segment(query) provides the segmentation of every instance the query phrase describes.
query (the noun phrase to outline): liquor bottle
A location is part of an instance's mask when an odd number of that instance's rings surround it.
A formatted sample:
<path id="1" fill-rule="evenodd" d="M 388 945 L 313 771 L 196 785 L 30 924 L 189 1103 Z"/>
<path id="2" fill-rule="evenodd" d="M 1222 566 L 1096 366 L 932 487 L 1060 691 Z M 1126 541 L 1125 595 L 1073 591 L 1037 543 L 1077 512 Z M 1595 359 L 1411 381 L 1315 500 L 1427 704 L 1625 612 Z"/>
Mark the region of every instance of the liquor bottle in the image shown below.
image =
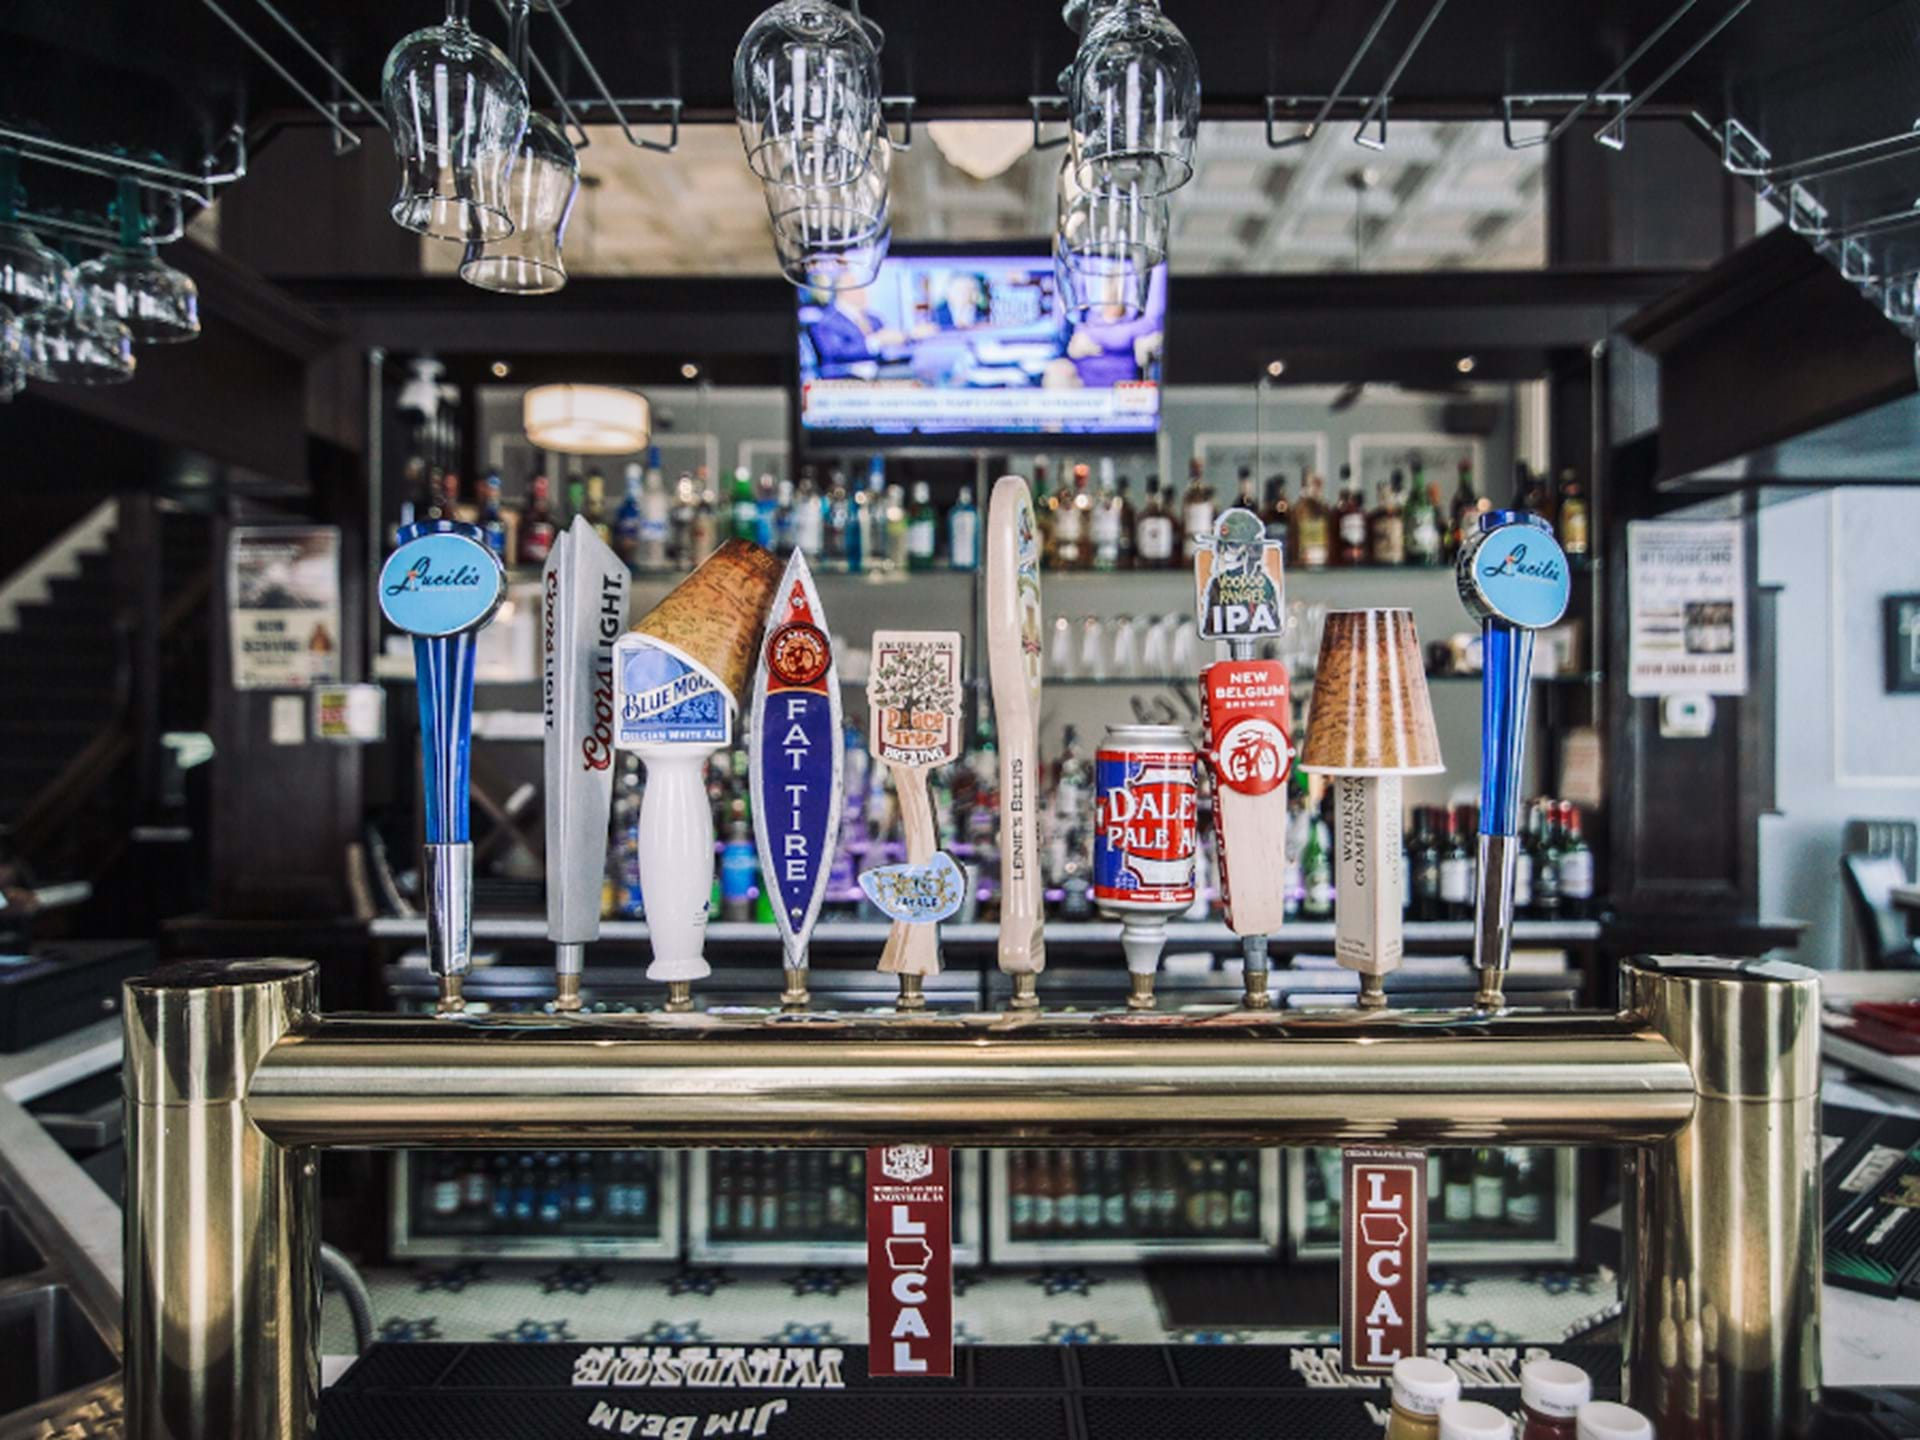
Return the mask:
<path id="1" fill-rule="evenodd" d="M 604 476 L 596 469 L 588 473 L 585 486 L 585 498 L 582 513 L 603 543 L 611 544 L 612 536 L 611 527 L 607 514 Z"/>
<path id="2" fill-rule="evenodd" d="M 1012 1239 L 1021 1240 L 1029 1237 L 1033 1227 L 1033 1211 L 1034 1199 L 1030 1187 L 1029 1151 L 1015 1150 L 1009 1154 L 1007 1163 L 1009 1218 L 1009 1232 Z"/>
<path id="3" fill-rule="evenodd" d="M 1503 1151 L 1482 1146 L 1474 1152 L 1472 1188 L 1472 1217 L 1478 1223 L 1501 1223 L 1505 1217 L 1505 1182 L 1506 1176 Z"/>
<path id="4" fill-rule="evenodd" d="M 1583 555 L 1588 552 L 1590 541 L 1590 518 L 1589 503 L 1577 473 L 1571 466 L 1561 470 L 1560 482 L 1558 539 L 1567 555 Z"/>
<path id="5" fill-rule="evenodd" d="M 427 1190 L 427 1210 L 434 1218 L 450 1218 L 459 1212 L 461 1200 L 461 1186 L 452 1155 L 435 1156 Z"/>
<path id="6" fill-rule="evenodd" d="M 512 1159 L 508 1155 L 496 1153 L 491 1158 L 489 1169 L 489 1217 L 496 1228 L 504 1228 L 511 1222 L 514 1190 Z"/>
<path id="7" fill-rule="evenodd" d="M 1439 891 L 1440 909 L 1444 918 L 1453 919 L 1471 918 L 1474 900 L 1472 882 L 1473 863 L 1454 810 L 1446 809 L 1438 815 L 1444 828 L 1439 863 Z"/>
<path id="8" fill-rule="evenodd" d="M 1301 1156 L 1305 1175 L 1305 1224 L 1310 1235 L 1323 1234 L 1332 1228 L 1332 1204 L 1327 1191 L 1323 1174 L 1314 1152 L 1308 1151 Z"/>
<path id="9" fill-rule="evenodd" d="M 826 1224 L 833 1232 L 852 1228 L 855 1214 L 855 1201 L 848 1182 L 847 1157 L 843 1152 L 836 1151 L 829 1153 L 826 1192 Z"/>
<path id="10" fill-rule="evenodd" d="M 753 481 L 747 468 L 743 466 L 735 468 L 732 484 L 730 537 L 751 542 L 757 542 L 759 512 Z"/>
<path id="11" fill-rule="evenodd" d="M 775 1155 L 771 1152 L 761 1152 L 758 1156 L 758 1184 L 760 1191 L 760 1217 L 759 1228 L 763 1234 L 771 1236 L 779 1230 L 781 1217 L 781 1188 L 775 1176 Z"/>
<path id="12" fill-rule="evenodd" d="M 1289 559 L 1296 560 L 1303 569 L 1317 570 L 1326 568 L 1332 561 L 1335 521 L 1324 497 L 1324 482 L 1321 476 L 1310 472 L 1303 477 L 1301 497 L 1290 513 L 1292 532 Z"/>
<path id="13" fill-rule="evenodd" d="M 1561 865 L 1562 858 L 1551 800 L 1535 802 L 1529 813 L 1528 828 L 1533 837 L 1534 861 L 1532 912 L 1543 920 L 1557 919 L 1562 912 L 1563 880 Z"/>
<path id="14" fill-rule="evenodd" d="M 1130 494 L 1131 479 L 1124 475 L 1119 477 L 1117 484 L 1118 550 L 1118 568 L 1131 569 L 1136 563 L 1135 546 L 1137 534 L 1137 513 Z"/>
<path id="15" fill-rule="evenodd" d="M 1504 1219 L 1507 1224 L 1519 1229 L 1532 1230 L 1539 1226 L 1549 1212 L 1553 1170 L 1546 1152 L 1526 1147 L 1508 1148 L 1504 1154 L 1506 1173 L 1504 1196 Z"/>
<path id="16" fill-rule="evenodd" d="M 846 488 L 844 472 L 837 466 L 830 471 L 828 486 L 823 502 L 823 525 L 822 556 L 825 568 L 832 570 L 845 570 L 849 568 L 849 550 L 855 517 L 853 501 Z M 806 487 L 807 477 L 803 475 L 802 488 Z"/>
<path id="17" fill-rule="evenodd" d="M 704 466 L 696 470 L 695 483 L 698 498 L 690 520 L 687 535 L 687 561 L 689 568 L 697 567 L 718 547 L 719 537 L 716 497 L 713 489 L 706 481 Z"/>
<path id="18" fill-rule="evenodd" d="M 1533 904 L 1533 882 L 1536 871 L 1537 855 L 1527 836 L 1523 834 L 1517 849 L 1513 887 L 1515 914 L 1522 915 L 1531 913 Z"/>
<path id="19" fill-rule="evenodd" d="M 501 504 L 501 479 L 497 471 L 489 471 L 482 483 L 482 525 L 487 544 L 504 565 L 511 563 L 507 546 L 507 530 Z"/>
<path id="20" fill-rule="evenodd" d="M 1081 1209 L 1072 1151 L 1056 1150 L 1053 1154 L 1054 1178 L 1054 1214 L 1057 1227 L 1064 1238 L 1077 1235 L 1080 1229 Z"/>
<path id="21" fill-rule="evenodd" d="M 1405 522 L 1403 502 L 1404 484 L 1401 471 L 1394 469 L 1386 486 L 1382 486 L 1378 504 L 1368 517 L 1369 556 L 1373 564 L 1383 566 L 1400 566 L 1406 564 Z"/>
<path id="22" fill-rule="evenodd" d="M 639 538 L 635 553 L 635 563 L 638 570 L 651 573 L 667 569 L 670 563 L 671 523 L 671 499 L 661 471 L 658 446 L 649 448 L 642 484 L 640 508 Z"/>
<path id="23" fill-rule="evenodd" d="M 1092 569 L 1111 572 L 1122 567 L 1121 543 L 1124 532 L 1124 522 L 1120 498 L 1115 486 L 1113 461 L 1109 459 L 1102 459 L 1098 492 L 1093 500 L 1090 524 Z"/>
<path id="24" fill-rule="evenodd" d="M 564 1217 L 566 1202 L 566 1188 L 561 1159 L 557 1153 L 547 1153 L 544 1158 L 538 1195 L 536 1218 L 540 1225 L 551 1228 L 558 1227 Z"/>
<path id="25" fill-rule="evenodd" d="M 1146 498 L 1138 519 L 1135 546 L 1136 563 L 1140 568 L 1166 569 L 1175 567 L 1178 550 L 1177 527 L 1163 500 L 1157 476 L 1150 476 L 1146 479 Z"/>
<path id="26" fill-rule="evenodd" d="M 1097 1153 L 1090 1150 L 1075 1151 L 1076 1189 L 1079 1207 L 1079 1227 L 1083 1235 L 1097 1235 L 1103 1229 L 1104 1213 L 1104 1191 L 1099 1170 Z"/>
<path id="27" fill-rule="evenodd" d="M 1215 1150 L 1206 1163 L 1206 1193 L 1207 1199 L 1205 1228 L 1209 1234 L 1225 1234 L 1229 1229 L 1231 1218 L 1230 1178 L 1226 1156 Z"/>
<path id="28" fill-rule="evenodd" d="M 1043 459 L 1037 459 L 1034 464 L 1033 504 L 1035 521 L 1040 542 L 1042 566 L 1051 566 L 1054 559 L 1054 525 L 1058 502 L 1052 491 L 1049 464 Z"/>
<path id="29" fill-rule="evenodd" d="M 624 496 L 615 514 L 613 530 L 613 549 L 630 573 L 637 570 L 642 526 L 642 467 L 635 461 L 626 466 L 624 476 Z"/>
<path id="30" fill-rule="evenodd" d="M 583 513 L 585 502 L 585 477 L 577 471 L 567 477 L 564 489 L 566 513 L 563 519 L 557 518 L 557 523 L 563 528 L 571 523 L 573 517 Z"/>
<path id="31" fill-rule="evenodd" d="M 1308 920 L 1324 920 L 1332 918 L 1334 906 L 1333 860 L 1330 825 L 1323 812 L 1312 817 L 1301 862 L 1304 892 L 1301 914 Z M 1329 787 L 1324 804 L 1330 805 L 1332 792 Z"/>
<path id="32" fill-rule="evenodd" d="M 1055 1182 L 1051 1151 L 1034 1151 L 1029 1154 L 1029 1186 L 1032 1197 L 1032 1234 L 1037 1237 L 1051 1236 L 1056 1231 Z"/>
<path id="33" fill-rule="evenodd" d="M 1230 1223 L 1236 1234 L 1250 1235 L 1257 1233 L 1258 1205 L 1258 1180 L 1253 1155 L 1243 1152 L 1234 1161 L 1232 1186 L 1230 1200 Z"/>
<path id="34" fill-rule="evenodd" d="M 1562 801 L 1559 808 L 1561 847 L 1559 855 L 1559 882 L 1562 914 L 1574 918 L 1584 918 L 1591 912 L 1594 888 L 1594 867 L 1592 853 L 1583 835 L 1580 812 L 1572 802 Z"/>
<path id="35" fill-rule="evenodd" d="M 1139 1151 L 1121 1152 L 1123 1168 L 1127 1178 L 1127 1228 L 1132 1237 L 1141 1238 L 1151 1234 L 1154 1227 L 1154 1191 L 1148 1153 Z"/>
<path id="36" fill-rule="evenodd" d="M 599 1210 L 599 1193 L 596 1185 L 594 1156 L 589 1152 L 575 1152 L 573 1159 L 571 1207 L 572 1217 L 577 1221 L 591 1220 Z"/>
<path id="37" fill-rule="evenodd" d="M 1289 920 L 1298 917 L 1302 911 L 1305 896 L 1304 857 L 1312 826 L 1310 803 L 1310 781 L 1305 771 L 1294 767 L 1289 782 L 1288 817 L 1286 833 L 1283 876 L 1284 914 Z"/>
<path id="38" fill-rule="evenodd" d="M 938 546 L 938 518 L 930 500 L 930 487 L 926 481 L 915 481 L 913 488 L 913 507 L 907 522 L 907 566 L 914 570 L 927 570 L 935 566 Z"/>
<path id="39" fill-rule="evenodd" d="M 1259 501 L 1255 488 L 1253 475 L 1250 467 L 1243 465 L 1237 469 L 1235 507 L 1245 509 L 1257 516 L 1261 513 Z"/>
<path id="40" fill-rule="evenodd" d="M 781 555 L 791 549 L 790 541 L 782 538 L 784 518 L 790 510 L 792 488 L 790 482 L 782 482 L 769 472 L 762 472 L 756 486 L 757 522 L 755 539 L 762 547 Z"/>
<path id="41" fill-rule="evenodd" d="M 1441 919 L 1440 872 L 1441 852 L 1433 821 L 1433 811 L 1428 807 L 1420 807 L 1415 810 L 1413 838 L 1409 851 L 1409 869 L 1412 918 L 1423 921 Z"/>
<path id="42" fill-rule="evenodd" d="M 955 506 L 948 513 L 949 565 L 956 570 L 973 572 L 978 567 L 979 545 L 979 519 L 970 485 L 961 485 Z"/>
<path id="43" fill-rule="evenodd" d="M 486 1156 L 476 1153 L 461 1156 L 461 1206 L 463 1210 L 484 1213 L 491 1211 L 493 1187 Z"/>
<path id="44" fill-rule="evenodd" d="M 1181 520 L 1184 533 L 1182 557 L 1185 562 L 1192 563 L 1201 540 L 1213 534 L 1215 498 L 1211 484 L 1205 478 L 1202 461 L 1196 456 L 1190 462 L 1189 483 L 1182 500 Z"/>
<path id="45" fill-rule="evenodd" d="M 1176 1230 L 1180 1207 L 1177 1170 L 1172 1152 L 1160 1151 L 1154 1153 L 1153 1196 L 1154 1233 L 1162 1235 L 1172 1234 Z"/>
<path id="46" fill-rule="evenodd" d="M 1088 468 L 1084 463 L 1074 466 L 1071 490 L 1059 497 L 1054 523 L 1054 566 L 1068 570 L 1088 568 L 1088 532 L 1091 520 L 1092 500 L 1087 490 Z"/>
<path id="47" fill-rule="evenodd" d="M 451 486 L 449 478 L 437 465 L 428 469 L 425 474 L 426 488 L 419 514 L 422 519 L 430 521 L 454 518 L 451 497 L 457 493 L 457 477 L 453 477 Z"/>
<path id="48" fill-rule="evenodd" d="M 1340 496 L 1334 510 L 1335 537 L 1333 563 L 1342 566 L 1360 565 L 1366 562 L 1369 552 L 1368 521 L 1361 482 L 1355 478 L 1350 465 L 1343 465 L 1341 469 Z"/>
<path id="49" fill-rule="evenodd" d="M 1447 1151 L 1443 1161 L 1443 1193 L 1442 1218 L 1449 1223 L 1465 1223 L 1473 1220 L 1474 1180 L 1473 1152 L 1461 1149 Z"/>
<path id="50" fill-rule="evenodd" d="M 535 1221 L 538 1205 L 538 1179 L 534 1154 L 522 1154 L 514 1171 L 511 1217 L 515 1225 L 521 1227 L 529 1226 Z"/>
<path id="51" fill-rule="evenodd" d="M 885 491 L 883 528 L 885 557 L 885 568 L 892 573 L 901 573 L 909 568 L 910 551 L 908 514 L 902 487 L 897 484 L 889 484 Z"/>
<path id="52" fill-rule="evenodd" d="M 683 470 L 676 481 L 669 513 L 670 532 L 669 543 L 669 563 L 672 568 L 691 569 L 691 533 L 698 506 L 699 492 L 692 474 Z"/>
<path id="53" fill-rule="evenodd" d="M 1276 471 L 1267 480 L 1264 515 L 1267 538 L 1290 545 L 1290 505 L 1287 495 L 1285 474 Z"/>
<path id="54" fill-rule="evenodd" d="M 1205 1233 L 1208 1208 L 1206 1189 L 1205 1158 L 1197 1152 L 1182 1152 L 1179 1170 L 1182 1190 L 1181 1217 L 1186 1233 L 1196 1236 Z"/>
<path id="55" fill-rule="evenodd" d="M 1517 508 L 1536 514 L 1551 526 L 1554 522 L 1554 507 L 1551 487 L 1545 476 L 1533 473 L 1524 460 L 1516 461 L 1515 491 Z"/>
<path id="56" fill-rule="evenodd" d="M 1128 1227 L 1129 1197 L 1125 1181 L 1121 1151 L 1107 1150 L 1100 1154 L 1101 1229 L 1104 1233 L 1114 1236 L 1124 1235 Z"/>
<path id="57" fill-rule="evenodd" d="M 823 501 L 817 487 L 813 467 L 803 467 L 800 479 L 794 491 L 791 509 L 791 525 L 793 546 L 815 564 L 821 560 L 825 541 L 825 519 Z"/>
<path id="58" fill-rule="evenodd" d="M 1434 489 L 1419 473 L 1416 467 L 1408 497 L 1405 515 L 1405 535 L 1406 563 L 1417 566 L 1432 566 L 1441 564 L 1443 557 L 1442 525 L 1437 495 Z"/>
<path id="59" fill-rule="evenodd" d="M 545 475 L 535 474 L 529 484 L 529 498 L 520 534 L 520 560 L 526 565 L 544 565 L 550 553 L 556 527 L 549 498 L 549 483 Z"/>
<path id="60" fill-rule="evenodd" d="M 1444 534 L 1443 557 L 1446 563 L 1452 564 L 1460 547 L 1476 525 L 1478 515 L 1489 507 L 1487 500 L 1478 495 L 1474 487 L 1470 461 L 1463 459 L 1458 464 L 1456 489 L 1451 501 L 1448 524 Z"/>

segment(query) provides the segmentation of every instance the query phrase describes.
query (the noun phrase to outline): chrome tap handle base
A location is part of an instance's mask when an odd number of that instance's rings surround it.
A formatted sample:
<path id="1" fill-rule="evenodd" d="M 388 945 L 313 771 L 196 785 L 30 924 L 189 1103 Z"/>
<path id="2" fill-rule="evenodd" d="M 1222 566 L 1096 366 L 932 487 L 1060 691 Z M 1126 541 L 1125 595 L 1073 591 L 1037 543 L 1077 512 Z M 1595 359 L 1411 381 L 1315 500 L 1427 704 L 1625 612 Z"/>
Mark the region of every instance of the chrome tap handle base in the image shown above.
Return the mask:
<path id="1" fill-rule="evenodd" d="M 473 853 L 471 843 L 429 843 L 423 847 L 424 878 L 427 907 L 427 936 L 430 968 L 440 982 L 440 1010 L 454 1012 L 463 1008 L 460 983 L 472 966 L 471 930 Z"/>
<path id="2" fill-rule="evenodd" d="M 784 968 L 784 986 L 780 999 L 781 1009 L 790 1012 L 806 1011 L 810 1006 L 809 968 L 805 963 Z"/>
<path id="3" fill-rule="evenodd" d="M 585 943 L 557 942 L 555 946 L 555 969 L 556 991 L 553 1007 L 556 1012 L 564 1013 L 578 1012 L 582 1007 L 582 989 L 585 949 Z"/>
<path id="4" fill-rule="evenodd" d="M 1477 886 L 1473 962 L 1480 978 L 1480 991 L 1476 1003 L 1481 1009 L 1498 1009 L 1503 1003 L 1503 978 L 1511 963 L 1519 839 L 1514 834 L 1483 834 L 1478 835 L 1478 859 L 1480 882 Z"/>
<path id="5" fill-rule="evenodd" d="M 1009 1002 L 1009 1009 L 1019 1011 L 1034 1011 L 1040 1009 L 1037 988 L 1038 975 L 1033 972 L 1016 972 L 1011 976 L 1012 992 Z"/>
<path id="6" fill-rule="evenodd" d="M 1271 1008 L 1269 939 L 1266 935 L 1242 937 L 1241 943 L 1243 958 L 1243 1007 L 1250 1010 L 1263 1010 Z"/>

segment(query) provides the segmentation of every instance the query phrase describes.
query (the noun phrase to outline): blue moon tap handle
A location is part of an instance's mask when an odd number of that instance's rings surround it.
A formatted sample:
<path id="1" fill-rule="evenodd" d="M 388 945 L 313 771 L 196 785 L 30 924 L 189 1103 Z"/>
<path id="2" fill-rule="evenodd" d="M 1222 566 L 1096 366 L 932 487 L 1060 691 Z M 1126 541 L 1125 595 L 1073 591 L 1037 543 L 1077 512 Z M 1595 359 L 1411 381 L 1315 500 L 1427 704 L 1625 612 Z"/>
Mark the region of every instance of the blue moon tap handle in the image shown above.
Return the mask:
<path id="1" fill-rule="evenodd" d="M 429 951 L 434 971 L 443 976 L 459 976 L 469 967 L 471 951 L 471 852 L 469 848 L 469 777 L 477 631 L 490 621 L 505 596 L 505 571 L 478 526 L 438 519 L 402 527 L 397 547 L 382 567 L 378 582 L 379 602 L 390 624 L 413 637 L 422 747 Z"/>

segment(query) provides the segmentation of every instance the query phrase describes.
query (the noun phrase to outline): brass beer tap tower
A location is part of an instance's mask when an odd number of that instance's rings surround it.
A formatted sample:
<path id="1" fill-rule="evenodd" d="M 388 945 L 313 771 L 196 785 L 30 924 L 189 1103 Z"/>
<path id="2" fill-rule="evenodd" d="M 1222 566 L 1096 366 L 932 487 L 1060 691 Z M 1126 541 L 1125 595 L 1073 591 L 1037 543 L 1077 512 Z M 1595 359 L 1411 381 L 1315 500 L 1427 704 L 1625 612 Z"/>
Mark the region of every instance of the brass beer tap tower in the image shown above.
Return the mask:
<path id="1" fill-rule="evenodd" d="M 1706 1440 L 1783 1440 L 1806 1433 L 1820 1381 L 1819 994 L 1813 972 L 1778 963 L 1651 955 L 1625 964 L 1619 1013 L 1530 1012 L 1504 1007 L 1496 990 L 1505 955 L 1481 954 L 1495 1004 L 1455 1011 L 1276 1011 L 893 1013 L 782 1018 L 777 1004 L 760 1013 L 323 1015 L 316 966 L 305 960 L 185 962 L 126 985 L 125 1408 L 132 1440 L 308 1440 L 319 1414 L 318 1148 L 861 1147 L 912 1140 L 942 1146 L 1407 1146 L 1612 1145 L 1626 1147 L 1625 1399 L 1654 1410 L 1681 1385 L 1718 1398 L 1685 1433 Z M 1716 1338 L 1675 1362 L 1673 1330 Z M 1497 895 L 1486 929 L 1503 935 Z"/>

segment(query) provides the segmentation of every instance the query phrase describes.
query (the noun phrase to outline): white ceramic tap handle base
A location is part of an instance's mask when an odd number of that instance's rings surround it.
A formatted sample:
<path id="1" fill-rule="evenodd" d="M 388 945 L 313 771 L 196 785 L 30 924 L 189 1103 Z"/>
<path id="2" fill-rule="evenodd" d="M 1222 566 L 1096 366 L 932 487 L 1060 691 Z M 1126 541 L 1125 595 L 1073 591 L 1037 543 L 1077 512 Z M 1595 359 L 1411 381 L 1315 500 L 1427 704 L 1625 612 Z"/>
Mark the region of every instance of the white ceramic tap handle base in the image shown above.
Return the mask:
<path id="1" fill-rule="evenodd" d="M 1157 973 L 1160 959 L 1168 938 L 1167 918 L 1160 915 L 1141 915 L 1123 920 L 1121 942 L 1129 973 L 1136 975 L 1153 975 Z"/>
<path id="2" fill-rule="evenodd" d="M 1384 975 L 1400 968 L 1404 952 L 1402 904 L 1401 835 L 1402 784 L 1399 775 L 1340 776 L 1335 779 L 1336 921 L 1335 955 L 1340 966 L 1363 974 Z"/>
<path id="3" fill-rule="evenodd" d="M 937 840 L 926 769 L 887 764 L 900 805 L 909 864 L 926 865 L 934 859 Z M 941 972 L 937 922 L 911 923 L 895 920 L 891 927 L 878 969 L 883 973 L 929 975 Z"/>
<path id="4" fill-rule="evenodd" d="M 714 871 L 714 830 L 704 771 L 714 747 L 686 745 L 648 746 L 639 750 L 646 768 L 646 782 L 638 824 L 637 861 L 652 957 L 647 978 L 661 982 L 703 979 L 712 972 L 703 952 Z"/>

